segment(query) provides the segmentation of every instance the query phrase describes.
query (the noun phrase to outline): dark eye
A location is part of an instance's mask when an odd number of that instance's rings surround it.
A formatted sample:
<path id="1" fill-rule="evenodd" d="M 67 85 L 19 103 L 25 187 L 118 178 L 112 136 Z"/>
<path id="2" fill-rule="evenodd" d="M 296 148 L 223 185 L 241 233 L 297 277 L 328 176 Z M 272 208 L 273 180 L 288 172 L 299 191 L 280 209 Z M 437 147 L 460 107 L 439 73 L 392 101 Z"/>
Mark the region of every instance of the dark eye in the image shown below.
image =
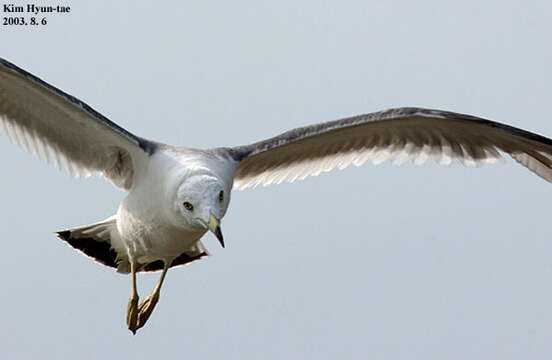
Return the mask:
<path id="1" fill-rule="evenodd" d="M 219 197 L 219 202 L 222 202 L 224 199 L 224 192 L 222 191 L 219 192 L 219 196 L 218 199 Z"/>
<path id="2" fill-rule="evenodd" d="M 193 211 L 193 206 L 192 204 L 188 202 L 184 202 L 183 205 L 185 209 L 189 211 Z"/>

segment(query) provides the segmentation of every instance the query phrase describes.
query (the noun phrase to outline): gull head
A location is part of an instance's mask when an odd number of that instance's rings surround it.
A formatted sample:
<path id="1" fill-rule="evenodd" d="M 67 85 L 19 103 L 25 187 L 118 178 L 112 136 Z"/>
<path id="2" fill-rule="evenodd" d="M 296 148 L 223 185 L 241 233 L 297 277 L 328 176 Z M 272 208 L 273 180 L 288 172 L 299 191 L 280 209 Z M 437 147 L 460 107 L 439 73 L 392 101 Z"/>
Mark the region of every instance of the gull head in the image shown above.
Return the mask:
<path id="1" fill-rule="evenodd" d="M 222 247 L 224 247 L 224 242 L 220 226 L 220 222 L 227 210 L 230 198 L 230 189 L 219 179 L 211 175 L 202 174 L 189 177 L 182 182 L 178 188 L 176 195 L 175 207 L 177 211 L 179 224 L 189 230 L 209 230 L 216 236 Z"/>

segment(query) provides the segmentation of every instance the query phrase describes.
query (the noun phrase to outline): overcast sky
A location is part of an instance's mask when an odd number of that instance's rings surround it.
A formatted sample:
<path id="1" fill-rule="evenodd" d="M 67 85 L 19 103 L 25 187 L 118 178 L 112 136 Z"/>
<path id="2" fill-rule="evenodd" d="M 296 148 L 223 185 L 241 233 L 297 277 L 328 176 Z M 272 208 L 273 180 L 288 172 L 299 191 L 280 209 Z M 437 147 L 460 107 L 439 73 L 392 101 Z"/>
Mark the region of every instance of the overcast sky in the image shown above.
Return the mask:
<path id="1" fill-rule="evenodd" d="M 474 169 L 461 167 L 372 165 L 332 172 L 296 183 L 235 192 L 222 226 L 227 247 L 222 250 L 211 233 L 202 239 L 214 256 L 168 273 L 158 306 L 148 323 L 135 337 L 126 329 L 125 314 L 131 279 L 96 263 L 56 239 L 54 231 L 101 220 L 113 214 L 125 194 L 102 179 L 74 180 L 0 137 L 2 155 L 0 221 L 2 260 L 0 353 L 4 359 L 114 358 L 263 359 L 368 359 L 549 359 L 552 351 L 552 229 L 550 225 L 552 186 L 507 158 L 505 164 Z M 72 6 L 69 15 L 48 14 L 45 27 L 0 26 L 0 55 L 80 99 L 135 134 L 167 143 L 203 148 L 247 144 L 299 126 L 400 106 L 420 106 L 469 113 L 552 136 L 550 109 L 552 89 L 552 7 L 548 1 L 352 1 L 204 2 L 68 1 L 47 4 Z M 138 276 L 139 294 L 149 294 L 159 274 Z"/>

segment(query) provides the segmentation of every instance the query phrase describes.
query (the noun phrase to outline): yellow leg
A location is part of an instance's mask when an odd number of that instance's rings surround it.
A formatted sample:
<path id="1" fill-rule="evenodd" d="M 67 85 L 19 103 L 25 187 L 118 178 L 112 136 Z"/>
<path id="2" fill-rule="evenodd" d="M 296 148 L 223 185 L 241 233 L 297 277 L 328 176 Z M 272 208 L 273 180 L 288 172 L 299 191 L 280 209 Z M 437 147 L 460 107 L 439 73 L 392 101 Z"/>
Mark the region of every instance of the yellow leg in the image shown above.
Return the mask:
<path id="1" fill-rule="evenodd" d="M 137 325 L 136 329 L 143 327 L 149 318 L 157 303 L 159 299 L 160 291 L 162 285 L 169 267 L 170 261 L 164 264 L 161 276 L 156 286 L 150 295 L 143 300 L 138 307 L 138 316 Z"/>
<path id="2" fill-rule="evenodd" d="M 137 326 L 138 322 L 138 302 L 139 298 L 136 287 L 136 265 L 133 263 L 131 263 L 131 267 L 132 285 L 131 292 L 129 300 L 127 307 L 127 313 L 126 320 L 128 329 L 134 334 L 139 327 Z"/>

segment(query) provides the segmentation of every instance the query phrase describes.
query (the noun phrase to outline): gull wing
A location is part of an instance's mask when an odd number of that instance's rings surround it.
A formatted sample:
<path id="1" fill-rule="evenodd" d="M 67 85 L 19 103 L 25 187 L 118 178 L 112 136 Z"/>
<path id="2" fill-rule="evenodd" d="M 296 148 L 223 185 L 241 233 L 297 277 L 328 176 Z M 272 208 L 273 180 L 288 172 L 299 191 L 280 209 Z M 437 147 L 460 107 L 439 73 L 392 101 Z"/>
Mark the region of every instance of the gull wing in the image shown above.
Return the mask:
<path id="1" fill-rule="evenodd" d="M 440 164 L 447 165 L 458 162 L 467 166 L 474 166 L 501 161 L 501 152 L 506 153 L 545 180 L 552 182 L 552 140 L 548 138 L 513 127 L 473 116 L 446 111 L 417 108 L 397 108 L 369 114 L 298 128 L 269 139 L 252 144 L 227 149 L 229 155 L 238 162 L 235 174 L 234 189 L 243 189 L 260 185 L 266 186 L 286 181 L 290 182 L 329 171 L 335 168 L 343 169 L 351 164 L 359 166 L 370 159 L 375 165 L 390 160 L 399 165 L 409 160 L 420 166 L 431 158 Z"/>
<path id="2" fill-rule="evenodd" d="M 111 121 L 80 100 L 50 85 L 33 75 L 0 57 L 0 134 L 4 133 L 14 142 L 48 162 L 76 177 L 89 176 L 95 172 L 101 173 L 116 185 L 128 190 L 132 184 L 135 165 L 139 157 L 146 158 L 154 152 L 155 144 L 132 134 Z"/>

